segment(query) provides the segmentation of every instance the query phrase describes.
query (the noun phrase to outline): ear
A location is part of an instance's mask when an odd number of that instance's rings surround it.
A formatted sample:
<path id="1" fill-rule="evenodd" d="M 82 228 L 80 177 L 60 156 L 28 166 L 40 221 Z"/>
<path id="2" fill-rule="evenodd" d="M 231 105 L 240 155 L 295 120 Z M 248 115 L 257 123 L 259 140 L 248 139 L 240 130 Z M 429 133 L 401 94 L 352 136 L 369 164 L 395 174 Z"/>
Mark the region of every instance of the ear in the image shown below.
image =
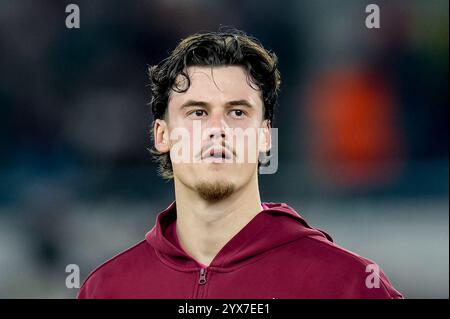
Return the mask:
<path id="1" fill-rule="evenodd" d="M 266 119 L 267 120 L 264 120 L 261 126 L 259 140 L 259 151 L 262 152 L 267 152 L 271 149 L 272 145 L 271 130 L 271 124 L 270 120 Z"/>
<path id="2" fill-rule="evenodd" d="M 168 126 L 166 122 L 166 121 L 160 119 L 156 119 L 154 123 L 153 131 L 154 137 L 154 145 L 156 150 L 162 153 L 166 153 L 170 151 L 169 136 Z"/>

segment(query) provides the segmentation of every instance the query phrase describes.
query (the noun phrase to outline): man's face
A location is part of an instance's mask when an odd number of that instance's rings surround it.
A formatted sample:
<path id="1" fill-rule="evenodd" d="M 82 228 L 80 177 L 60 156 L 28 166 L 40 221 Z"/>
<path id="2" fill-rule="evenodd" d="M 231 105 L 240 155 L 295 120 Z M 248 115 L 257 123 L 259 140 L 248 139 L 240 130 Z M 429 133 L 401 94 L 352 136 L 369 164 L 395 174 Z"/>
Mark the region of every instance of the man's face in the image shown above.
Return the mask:
<path id="1" fill-rule="evenodd" d="M 191 81 L 188 91 L 179 93 L 172 90 L 169 100 L 165 121 L 157 120 L 155 124 L 155 147 L 162 152 L 169 150 L 171 155 L 174 178 L 189 188 L 198 192 L 200 196 L 209 201 L 213 201 L 223 199 L 247 184 L 257 176 L 258 158 L 259 152 L 266 151 L 270 143 L 269 122 L 263 120 L 263 104 L 260 91 L 255 84 L 250 84 L 245 70 L 238 66 L 202 67 L 197 66 L 186 69 Z M 184 77 L 179 76 L 177 80 L 178 88 L 184 88 L 186 81 Z M 165 146 L 159 143 L 163 138 L 166 142 Z"/>

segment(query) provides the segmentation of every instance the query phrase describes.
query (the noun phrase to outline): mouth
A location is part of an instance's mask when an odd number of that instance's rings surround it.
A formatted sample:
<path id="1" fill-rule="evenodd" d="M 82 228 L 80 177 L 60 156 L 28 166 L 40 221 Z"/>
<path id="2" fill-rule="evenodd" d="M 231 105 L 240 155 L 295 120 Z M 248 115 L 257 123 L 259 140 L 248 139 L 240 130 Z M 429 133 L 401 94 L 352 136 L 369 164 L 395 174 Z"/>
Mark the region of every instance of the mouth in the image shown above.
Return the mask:
<path id="1" fill-rule="evenodd" d="M 225 148 L 210 148 L 210 149 L 203 153 L 202 157 L 203 161 L 207 162 L 211 162 L 218 163 L 227 161 L 229 162 L 233 157 L 230 151 Z"/>

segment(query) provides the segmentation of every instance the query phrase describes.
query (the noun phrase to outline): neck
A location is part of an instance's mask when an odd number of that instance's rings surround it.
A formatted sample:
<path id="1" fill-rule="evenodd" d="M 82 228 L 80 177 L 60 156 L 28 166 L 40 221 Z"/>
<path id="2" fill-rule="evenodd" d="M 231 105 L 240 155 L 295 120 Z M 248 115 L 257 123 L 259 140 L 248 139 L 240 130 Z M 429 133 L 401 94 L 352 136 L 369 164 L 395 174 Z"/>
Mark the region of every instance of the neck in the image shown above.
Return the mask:
<path id="1" fill-rule="evenodd" d="M 225 244 L 229 241 L 262 210 L 258 185 L 257 173 L 251 181 L 225 199 L 215 202 L 208 202 L 199 197 L 195 190 L 192 190 L 175 178 L 175 194 L 177 209 L 177 217 L 176 224 L 177 234 L 180 244 L 185 251 L 198 262 L 204 265 L 208 266 Z"/>

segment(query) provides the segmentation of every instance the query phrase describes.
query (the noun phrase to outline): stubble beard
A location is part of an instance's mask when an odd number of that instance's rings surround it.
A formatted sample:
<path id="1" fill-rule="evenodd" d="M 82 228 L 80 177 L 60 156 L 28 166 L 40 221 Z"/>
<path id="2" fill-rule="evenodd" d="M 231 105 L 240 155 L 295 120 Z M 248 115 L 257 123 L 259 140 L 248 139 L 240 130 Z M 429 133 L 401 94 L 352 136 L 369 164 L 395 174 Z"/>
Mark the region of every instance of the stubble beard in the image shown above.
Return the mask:
<path id="1" fill-rule="evenodd" d="M 235 189 L 235 185 L 233 183 L 224 181 L 215 181 L 213 182 L 199 182 L 195 187 L 197 192 L 202 199 L 208 202 L 216 202 L 227 198 L 234 193 Z"/>

